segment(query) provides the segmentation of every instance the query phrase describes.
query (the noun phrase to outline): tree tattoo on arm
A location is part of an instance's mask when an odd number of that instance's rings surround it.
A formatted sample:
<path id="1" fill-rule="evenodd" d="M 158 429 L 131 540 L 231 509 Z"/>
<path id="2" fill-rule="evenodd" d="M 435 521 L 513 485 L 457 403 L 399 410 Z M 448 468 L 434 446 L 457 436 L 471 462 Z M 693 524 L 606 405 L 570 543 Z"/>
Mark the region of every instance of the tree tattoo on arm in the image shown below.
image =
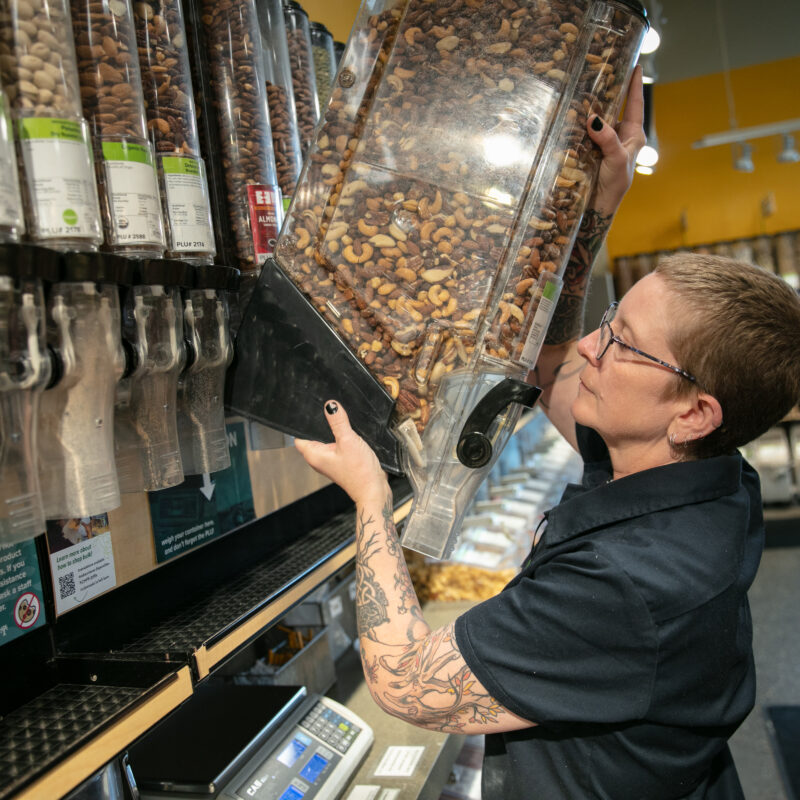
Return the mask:
<path id="1" fill-rule="evenodd" d="M 357 517 L 356 608 L 363 669 L 373 697 L 386 712 L 421 727 L 446 732 L 463 732 L 465 726 L 476 727 L 496 723 L 503 709 L 480 685 L 463 659 L 456 642 L 453 623 L 434 631 L 425 624 L 397 535 L 390 500 L 381 512 L 381 519 L 360 509 Z"/>
<path id="2" fill-rule="evenodd" d="M 584 310 L 587 287 L 592 265 L 606 237 L 613 215 L 604 215 L 590 208 L 585 213 L 563 277 L 563 288 L 545 339 L 545 345 L 559 345 L 582 336 Z"/>

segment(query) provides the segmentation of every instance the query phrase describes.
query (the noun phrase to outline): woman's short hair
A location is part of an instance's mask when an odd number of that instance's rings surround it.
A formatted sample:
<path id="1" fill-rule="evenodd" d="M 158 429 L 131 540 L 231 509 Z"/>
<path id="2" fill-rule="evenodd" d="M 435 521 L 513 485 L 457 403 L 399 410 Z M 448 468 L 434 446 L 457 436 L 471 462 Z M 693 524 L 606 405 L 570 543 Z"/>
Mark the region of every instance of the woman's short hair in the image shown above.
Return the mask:
<path id="1" fill-rule="evenodd" d="M 686 446 L 686 458 L 702 458 L 728 453 L 753 440 L 779 421 L 800 400 L 800 297 L 783 279 L 756 266 L 719 256 L 679 253 L 660 259 L 654 270 L 676 295 L 675 326 L 669 343 L 679 365 L 697 378 L 697 386 L 715 397 L 723 408 L 723 425 L 711 434 Z M 696 385 L 677 376 L 673 392 L 677 395 L 691 392 Z"/>

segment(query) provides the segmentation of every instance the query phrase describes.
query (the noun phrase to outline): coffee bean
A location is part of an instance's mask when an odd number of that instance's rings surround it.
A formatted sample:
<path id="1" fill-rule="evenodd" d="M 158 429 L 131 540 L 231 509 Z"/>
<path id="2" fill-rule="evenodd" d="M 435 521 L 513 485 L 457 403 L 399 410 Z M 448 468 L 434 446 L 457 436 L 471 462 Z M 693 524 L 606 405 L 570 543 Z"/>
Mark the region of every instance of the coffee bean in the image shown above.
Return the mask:
<path id="1" fill-rule="evenodd" d="M 200 151 L 184 23 L 180 0 L 142 0 L 134 5 L 134 19 L 144 94 L 147 125 L 152 142 L 159 153 L 166 154 L 200 156 Z"/>
<path id="2" fill-rule="evenodd" d="M 316 89 L 316 85 L 308 19 L 306 14 L 298 4 L 284 2 L 285 20 L 297 121 L 300 133 L 301 148 L 304 158 L 311 144 L 320 112 Z"/>
<path id="3" fill-rule="evenodd" d="M 277 181 L 273 155 L 262 58 L 260 31 L 253 0 L 201 0 L 201 16 L 208 50 L 207 55 L 222 150 L 222 163 L 226 180 L 228 213 L 235 238 L 236 253 L 242 270 L 251 271 L 257 268 L 249 214 L 247 186 L 255 184 L 275 185 Z"/>

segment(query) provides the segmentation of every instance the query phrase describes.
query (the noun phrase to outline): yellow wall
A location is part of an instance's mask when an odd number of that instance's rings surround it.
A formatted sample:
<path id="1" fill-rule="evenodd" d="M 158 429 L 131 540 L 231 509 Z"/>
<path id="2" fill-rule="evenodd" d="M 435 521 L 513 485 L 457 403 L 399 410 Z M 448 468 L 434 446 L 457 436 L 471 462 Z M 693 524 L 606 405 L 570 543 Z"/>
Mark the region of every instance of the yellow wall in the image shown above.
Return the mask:
<path id="1" fill-rule="evenodd" d="M 357 14 L 360 4 L 359 0 L 300 0 L 302 6 L 308 15 L 310 20 L 322 23 L 329 29 L 335 40 L 346 43 Z"/>
<path id="2" fill-rule="evenodd" d="M 780 136 L 753 140 L 754 173 L 740 173 L 733 169 L 730 145 L 694 150 L 690 144 L 708 134 L 729 130 L 727 103 L 722 73 L 654 86 L 655 123 L 661 157 L 653 176 L 637 175 L 609 234 L 608 247 L 612 257 L 752 236 L 800 227 L 800 163 L 782 165 L 775 160 L 780 147 Z M 800 118 L 800 58 L 791 58 L 731 71 L 738 128 Z M 772 192 L 777 210 L 766 219 L 761 213 L 762 200 Z M 683 210 L 688 224 L 682 233 L 680 221 Z"/>
<path id="3" fill-rule="evenodd" d="M 729 120 L 722 72 L 683 81 L 654 86 L 655 121 L 661 156 L 653 176 L 637 176 L 609 234 L 608 247 L 611 257 L 741 238 L 800 227 L 800 164 L 778 164 L 775 158 L 780 144 L 779 136 L 753 141 L 755 171 L 749 175 L 733 170 L 730 145 L 693 151 L 691 143 L 710 133 L 728 130 Z M 747 127 L 800 117 L 800 56 L 731 71 L 738 126 Z M 324 23 L 338 41 L 346 42 L 360 6 L 359 0 L 300 0 L 310 19 Z M 761 201 L 772 192 L 777 210 L 771 217 L 762 217 Z M 685 210 L 686 230 L 681 231 L 681 215 Z"/>

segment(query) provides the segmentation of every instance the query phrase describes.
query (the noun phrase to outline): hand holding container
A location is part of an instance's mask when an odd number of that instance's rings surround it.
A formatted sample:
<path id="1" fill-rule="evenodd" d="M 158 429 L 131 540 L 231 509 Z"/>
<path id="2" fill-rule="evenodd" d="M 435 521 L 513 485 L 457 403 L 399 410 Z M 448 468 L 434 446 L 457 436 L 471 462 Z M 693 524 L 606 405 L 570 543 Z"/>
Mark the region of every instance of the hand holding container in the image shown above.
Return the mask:
<path id="1" fill-rule="evenodd" d="M 394 405 L 390 428 L 401 444 L 401 465 L 415 489 L 415 501 L 403 535 L 403 544 L 438 558 L 451 551 L 467 502 L 512 432 L 524 406 L 533 404 L 539 391 L 524 382 L 535 363 L 560 292 L 563 274 L 596 177 L 600 157 L 585 128 L 593 113 L 612 123 L 617 118 L 646 25 L 643 9 L 633 0 L 543 0 L 516 3 L 494 0 L 471 4 L 464 14 L 444 0 L 364 3 L 341 63 L 334 88 L 278 244 L 276 259 L 281 269 L 381 387 L 350 416 L 359 419 L 382 390 Z"/>

